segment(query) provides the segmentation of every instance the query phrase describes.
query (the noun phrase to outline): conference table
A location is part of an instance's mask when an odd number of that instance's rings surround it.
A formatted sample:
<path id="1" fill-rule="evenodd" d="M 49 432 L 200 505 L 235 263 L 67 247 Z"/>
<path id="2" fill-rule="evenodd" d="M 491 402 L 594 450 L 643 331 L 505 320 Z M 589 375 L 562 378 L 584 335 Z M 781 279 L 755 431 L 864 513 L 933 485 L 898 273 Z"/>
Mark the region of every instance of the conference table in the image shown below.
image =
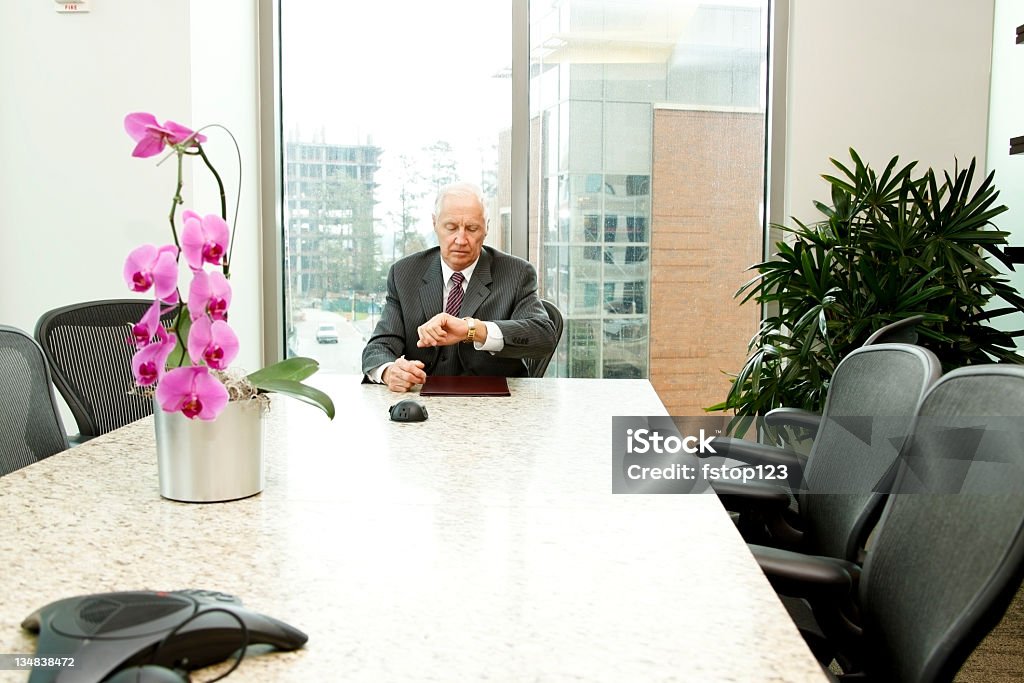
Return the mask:
<path id="1" fill-rule="evenodd" d="M 35 637 L 19 627 L 25 616 L 60 598 L 112 591 L 206 589 L 237 595 L 247 608 L 289 623 L 310 635 L 306 646 L 294 652 L 261 652 L 247 657 L 227 681 L 818 681 L 827 680 L 714 494 L 630 495 L 612 493 L 612 416 L 663 416 L 667 413 L 648 380 L 510 379 L 510 397 L 418 397 L 430 413 L 425 423 L 390 422 L 387 408 L 403 397 L 350 376 L 320 374 L 311 380 L 334 398 L 338 414 L 332 422 L 312 406 L 274 395 L 266 429 L 266 484 L 261 494 L 229 503 L 178 503 L 160 497 L 152 418 L 142 420 L 0 478 L 0 587 L 0 653 L 34 653 Z M 0 670 L 0 680 L 26 681 L 27 670 Z M 226 669 L 223 663 L 194 675 L 198 682 Z"/>

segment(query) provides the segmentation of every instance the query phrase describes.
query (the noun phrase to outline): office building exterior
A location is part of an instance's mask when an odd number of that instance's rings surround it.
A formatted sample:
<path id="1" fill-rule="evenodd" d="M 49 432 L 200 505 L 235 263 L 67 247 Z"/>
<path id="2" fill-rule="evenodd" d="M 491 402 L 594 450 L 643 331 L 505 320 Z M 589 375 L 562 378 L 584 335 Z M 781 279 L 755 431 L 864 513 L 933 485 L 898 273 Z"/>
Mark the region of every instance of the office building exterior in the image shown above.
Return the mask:
<path id="1" fill-rule="evenodd" d="M 372 145 L 342 145 L 319 142 L 285 142 L 285 252 L 286 274 L 291 298 L 328 307 L 342 299 L 349 300 L 355 295 L 371 292 L 376 287 L 380 274 L 373 218 L 375 175 L 379 167 L 380 149 Z"/>
<path id="2" fill-rule="evenodd" d="M 536 22 L 532 35 L 530 201 L 530 258 L 538 267 L 540 294 L 556 303 L 566 316 L 566 329 L 549 374 L 578 377 L 650 378 L 671 412 L 689 415 L 723 398 L 729 384 L 722 370 L 737 370 L 746 354 L 742 341 L 753 335 L 758 314 L 753 305 L 741 308 L 731 295 L 746 278 L 745 269 L 760 260 L 763 245 L 765 10 L 759 6 L 697 6 L 660 16 L 624 18 L 629 5 L 606 4 L 600 12 L 572 1 L 560 3 Z M 606 27 L 620 27 L 613 36 Z"/>

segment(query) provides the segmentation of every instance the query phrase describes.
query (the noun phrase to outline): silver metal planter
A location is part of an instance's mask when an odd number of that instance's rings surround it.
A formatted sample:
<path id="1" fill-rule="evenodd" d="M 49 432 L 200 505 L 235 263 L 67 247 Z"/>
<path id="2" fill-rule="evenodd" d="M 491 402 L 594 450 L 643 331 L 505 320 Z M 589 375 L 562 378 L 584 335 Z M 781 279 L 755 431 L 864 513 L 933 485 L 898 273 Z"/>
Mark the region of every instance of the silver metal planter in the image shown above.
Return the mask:
<path id="1" fill-rule="evenodd" d="M 214 502 L 235 500 L 260 493 L 264 486 L 264 418 L 266 407 L 259 401 L 231 401 L 214 421 L 190 420 L 180 413 L 166 413 L 156 404 L 154 413 L 160 492 L 163 497 L 182 502 Z"/>

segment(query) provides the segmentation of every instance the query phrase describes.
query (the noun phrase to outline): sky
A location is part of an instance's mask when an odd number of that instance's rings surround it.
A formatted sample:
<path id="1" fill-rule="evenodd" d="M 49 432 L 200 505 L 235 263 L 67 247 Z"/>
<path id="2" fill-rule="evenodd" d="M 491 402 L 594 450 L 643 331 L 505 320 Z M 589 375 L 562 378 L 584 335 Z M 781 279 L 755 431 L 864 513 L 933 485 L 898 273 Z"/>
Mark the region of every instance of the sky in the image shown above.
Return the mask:
<path id="1" fill-rule="evenodd" d="M 510 79 L 493 77 L 511 65 L 511 5 L 509 0 L 453 0 L 445 4 L 444 14 L 437 10 L 438 4 L 421 0 L 379 0 L 373 3 L 318 0 L 286 0 L 281 7 L 283 116 L 286 140 L 297 131 L 302 141 L 320 140 L 337 144 L 372 144 L 384 149 L 383 164 L 400 154 L 409 154 L 440 139 L 451 143 L 469 169 L 479 178 L 479 143 L 494 144 L 497 132 L 511 124 Z"/>

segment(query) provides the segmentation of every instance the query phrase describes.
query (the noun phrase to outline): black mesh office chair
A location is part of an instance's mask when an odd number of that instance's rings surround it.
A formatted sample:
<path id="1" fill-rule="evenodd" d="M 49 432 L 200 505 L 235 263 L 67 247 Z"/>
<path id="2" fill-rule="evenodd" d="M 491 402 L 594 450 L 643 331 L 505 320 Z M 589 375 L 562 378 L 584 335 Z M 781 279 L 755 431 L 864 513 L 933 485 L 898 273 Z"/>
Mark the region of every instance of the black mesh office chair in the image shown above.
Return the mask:
<path id="1" fill-rule="evenodd" d="M 139 321 L 153 301 L 140 299 L 122 299 L 85 302 L 54 309 L 42 315 L 37 323 L 35 336 L 44 351 L 53 373 L 54 383 L 71 410 L 79 429 L 79 440 L 85 440 L 105 433 L 153 413 L 152 398 L 133 392 L 134 380 L 131 370 L 131 359 L 135 350 L 130 341 L 132 325 Z M 169 327 L 176 315 L 175 310 L 162 315 L 162 323 Z"/>
<path id="2" fill-rule="evenodd" d="M 42 350 L 33 338 L 24 332 L 13 327 L 0 325 L 0 477 L 66 449 L 68 445 L 53 393 L 49 373 Z"/>
<path id="3" fill-rule="evenodd" d="M 908 434 L 919 400 L 941 374 L 941 363 L 930 351 L 910 344 L 884 344 L 861 347 L 848 354 L 836 368 L 823 411 L 821 427 L 806 460 L 788 451 L 790 473 L 802 471 L 802 478 L 789 483 L 799 485 L 794 508 L 790 491 L 779 485 L 714 484 L 726 507 L 740 514 L 739 525 L 747 541 L 858 561 L 861 550 L 885 500 L 875 487 L 896 459 L 901 440 Z M 727 458 L 744 455 L 733 450 L 732 440 L 718 450 Z M 767 452 L 783 450 L 767 446 L 760 447 Z"/>
<path id="4" fill-rule="evenodd" d="M 836 658 L 848 673 L 860 673 L 856 680 L 903 681 L 950 681 L 985 635 L 1001 620 L 1024 575 L 1024 367 L 1006 365 L 986 365 L 956 369 L 938 381 L 922 400 L 912 435 L 902 450 L 885 508 L 862 567 L 823 557 L 799 557 L 790 569 L 791 594 L 800 584 L 813 605 L 832 648 L 822 660 Z M 855 625 L 837 616 L 855 594 L 860 619 Z"/>
<path id="5" fill-rule="evenodd" d="M 564 322 L 563 317 L 559 309 L 552 302 L 542 299 L 541 301 L 548 315 L 553 322 L 555 327 L 555 347 L 551 353 L 541 358 L 529 358 L 525 359 L 528 370 L 529 377 L 543 377 L 550 362 L 563 332 Z"/>

